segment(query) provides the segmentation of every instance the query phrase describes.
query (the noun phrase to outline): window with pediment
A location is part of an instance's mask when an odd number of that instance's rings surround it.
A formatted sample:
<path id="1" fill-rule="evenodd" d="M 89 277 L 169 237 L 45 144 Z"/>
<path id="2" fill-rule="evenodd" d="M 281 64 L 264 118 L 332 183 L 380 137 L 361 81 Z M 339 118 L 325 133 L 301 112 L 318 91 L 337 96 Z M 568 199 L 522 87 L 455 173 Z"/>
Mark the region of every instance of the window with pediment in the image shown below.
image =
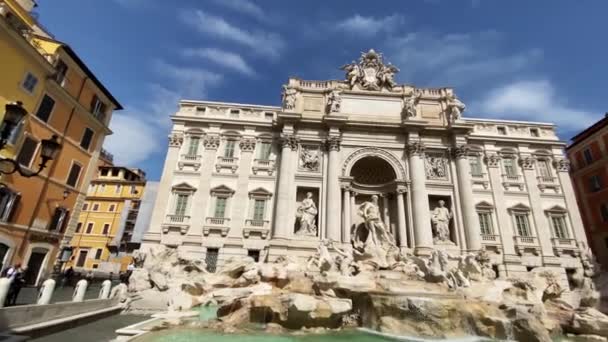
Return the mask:
<path id="1" fill-rule="evenodd" d="M 188 216 L 190 201 L 191 203 L 191 198 L 196 190 L 197 189 L 187 183 L 179 183 L 181 184 L 174 185 L 172 189 L 173 201 L 172 214 L 179 217 Z"/>
<path id="2" fill-rule="evenodd" d="M 224 185 L 220 185 L 211 189 L 210 192 L 212 199 L 212 206 L 211 217 L 216 218 L 229 218 L 230 200 L 234 193 L 234 190 Z"/>
<path id="3" fill-rule="evenodd" d="M 517 236 L 526 237 L 534 237 L 529 217 L 531 212 L 529 207 L 522 204 L 519 204 L 508 209 L 512 217 L 515 230 Z"/>
<path id="4" fill-rule="evenodd" d="M 550 226 L 555 237 L 561 239 L 569 239 L 570 237 L 569 231 L 567 223 L 567 210 L 560 206 L 554 206 L 546 211 Z"/>
<path id="5" fill-rule="evenodd" d="M 492 216 L 494 209 L 493 205 L 489 203 L 484 201 L 476 205 L 476 209 L 478 216 L 480 227 L 480 231 L 482 235 L 494 235 L 493 221 Z"/>

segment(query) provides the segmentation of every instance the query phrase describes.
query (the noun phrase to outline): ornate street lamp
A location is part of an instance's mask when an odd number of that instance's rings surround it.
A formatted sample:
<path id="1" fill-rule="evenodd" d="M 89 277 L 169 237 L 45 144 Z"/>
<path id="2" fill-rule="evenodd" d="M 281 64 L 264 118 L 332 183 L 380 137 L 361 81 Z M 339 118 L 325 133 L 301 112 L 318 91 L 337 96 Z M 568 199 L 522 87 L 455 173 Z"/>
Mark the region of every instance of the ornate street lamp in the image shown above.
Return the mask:
<path id="1" fill-rule="evenodd" d="M 57 140 L 57 136 L 53 135 L 50 139 L 43 139 L 41 142 L 41 150 L 40 148 L 41 161 L 39 165 L 39 169 L 35 172 L 30 172 L 21 168 L 20 164 L 15 160 L 8 158 L 0 158 L 0 174 L 11 174 L 17 172 L 25 177 L 32 177 L 37 175 L 45 168 L 48 161 L 56 158 L 61 146 Z M 5 107 L 5 115 L 1 131 L 0 132 L 0 151 L 4 148 L 13 131 L 17 127 L 27 114 L 27 111 L 22 107 L 22 103 L 18 101 L 14 103 L 8 103 Z"/>

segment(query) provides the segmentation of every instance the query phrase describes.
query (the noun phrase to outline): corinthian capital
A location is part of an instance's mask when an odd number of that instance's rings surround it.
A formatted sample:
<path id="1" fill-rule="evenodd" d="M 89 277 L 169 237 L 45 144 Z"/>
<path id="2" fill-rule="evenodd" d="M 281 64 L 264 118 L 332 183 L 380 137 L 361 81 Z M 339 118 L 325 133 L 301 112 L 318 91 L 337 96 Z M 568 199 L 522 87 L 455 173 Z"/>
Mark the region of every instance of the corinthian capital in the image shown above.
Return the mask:
<path id="1" fill-rule="evenodd" d="M 327 150 L 330 151 L 340 151 L 340 147 L 341 141 L 340 137 L 332 136 L 334 137 L 328 137 L 325 142 Z"/>
<path id="2" fill-rule="evenodd" d="M 497 153 L 493 153 L 491 154 L 487 154 L 484 159 L 488 167 L 494 168 L 499 167 L 500 162 L 501 158 L 500 155 L 496 154 Z"/>
<path id="3" fill-rule="evenodd" d="M 533 170 L 536 160 L 535 158 L 530 156 L 525 156 L 527 157 L 522 157 L 519 162 L 523 169 L 526 170 Z"/>
<path id="4" fill-rule="evenodd" d="M 297 150 L 298 146 L 299 140 L 295 135 L 291 134 L 283 134 L 280 141 L 282 148 L 288 147 L 293 151 Z"/>
<path id="5" fill-rule="evenodd" d="M 462 145 L 456 146 L 456 147 L 452 149 L 454 156 L 458 159 L 463 158 L 467 158 L 468 155 L 470 151 L 470 147 L 468 145 L 464 144 Z"/>
<path id="6" fill-rule="evenodd" d="M 251 138 L 245 138 L 240 141 L 239 146 L 241 150 L 241 151 L 248 152 L 254 151 L 255 149 L 256 142 L 255 139 Z"/>
<path id="7" fill-rule="evenodd" d="M 424 154 L 425 147 L 423 143 L 421 142 L 412 142 L 407 144 L 406 148 L 409 155 L 416 155 L 420 156 Z"/>
<path id="8" fill-rule="evenodd" d="M 558 159 L 553 161 L 553 163 L 558 172 L 569 172 L 570 170 L 570 161 L 567 159 Z"/>
<path id="9" fill-rule="evenodd" d="M 169 142 L 169 146 L 172 147 L 178 147 L 182 145 L 184 139 L 183 134 L 179 133 L 173 133 L 168 136 Z"/>
<path id="10" fill-rule="evenodd" d="M 212 135 L 208 135 L 204 137 L 203 142 L 205 148 L 208 149 L 216 149 L 219 147 L 220 141 L 220 137 L 218 136 Z"/>

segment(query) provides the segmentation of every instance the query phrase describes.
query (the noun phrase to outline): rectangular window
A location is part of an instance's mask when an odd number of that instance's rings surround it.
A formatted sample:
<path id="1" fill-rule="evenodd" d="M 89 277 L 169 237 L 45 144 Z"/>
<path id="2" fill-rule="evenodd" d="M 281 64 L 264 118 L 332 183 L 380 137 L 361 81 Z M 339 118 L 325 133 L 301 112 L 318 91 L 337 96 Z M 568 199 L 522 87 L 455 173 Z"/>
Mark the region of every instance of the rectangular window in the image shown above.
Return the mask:
<path id="1" fill-rule="evenodd" d="M 92 206 L 92 211 L 98 211 L 99 209 L 99 205 L 98 203 L 94 203 Z"/>
<path id="2" fill-rule="evenodd" d="M 531 237 L 532 236 L 529 223 L 528 214 L 515 214 L 514 216 L 518 235 L 521 236 L 527 237 Z"/>
<path id="3" fill-rule="evenodd" d="M 589 178 L 590 186 L 591 191 L 594 192 L 600 191 L 602 188 L 602 184 L 601 179 L 598 175 L 594 175 Z"/>
<path id="4" fill-rule="evenodd" d="M 190 143 L 189 143 L 187 155 L 190 156 L 195 156 L 197 155 L 200 142 L 200 137 L 196 136 L 192 136 L 189 140 Z"/>
<path id="5" fill-rule="evenodd" d="M 233 109 L 231 110 L 230 111 L 230 116 L 234 118 L 238 118 L 240 111 L 239 109 Z"/>
<path id="6" fill-rule="evenodd" d="M 608 203 L 603 203 L 600 207 L 600 211 L 603 222 L 608 222 Z"/>
<path id="7" fill-rule="evenodd" d="M 93 137 L 94 133 L 91 129 L 87 128 L 85 128 L 80 144 L 80 145 L 83 149 L 88 150 L 91 144 Z"/>
<path id="8" fill-rule="evenodd" d="M 236 141 L 234 140 L 227 140 L 225 143 L 224 153 L 224 157 L 230 158 L 234 157 L 235 147 Z"/>
<path id="9" fill-rule="evenodd" d="M 36 116 L 41 120 L 45 122 L 47 122 L 50 116 L 55 104 L 55 100 L 52 99 L 52 98 L 45 94 L 36 113 Z"/>
<path id="10" fill-rule="evenodd" d="M 30 167 L 38 145 L 38 142 L 27 135 L 24 140 L 20 151 L 16 159 L 19 164 L 26 167 Z"/>
<path id="11" fill-rule="evenodd" d="M 103 235 L 107 235 L 109 233 L 110 229 L 110 225 L 111 224 L 105 223 L 103 227 L 103 231 L 102 233 Z"/>
<path id="12" fill-rule="evenodd" d="M 264 200 L 256 199 L 254 202 L 253 220 L 264 220 L 265 209 L 266 201 Z"/>
<path id="13" fill-rule="evenodd" d="M 104 103 L 95 95 L 94 95 L 91 102 L 91 111 L 95 117 L 96 117 L 102 121 L 105 117 L 105 113 L 106 107 Z"/>
<path id="14" fill-rule="evenodd" d="M 29 72 L 27 72 L 24 79 L 22 83 L 22 88 L 28 92 L 29 94 L 33 93 L 38 82 L 38 78 L 36 76 Z"/>
<path id="15" fill-rule="evenodd" d="M 551 216 L 551 220 L 555 235 L 555 237 L 559 238 L 566 239 L 569 237 L 568 232 L 566 228 L 566 224 L 564 216 Z"/>
<path id="16" fill-rule="evenodd" d="M 471 175 L 479 177 L 483 175 L 482 171 L 481 164 L 479 156 L 470 156 L 468 157 L 471 171 Z"/>
<path id="17" fill-rule="evenodd" d="M 206 257 L 205 255 L 205 260 L 207 267 L 207 271 L 212 273 L 215 272 L 217 266 L 217 262 L 219 253 L 219 249 L 215 248 L 207 248 Z"/>
<path id="18" fill-rule="evenodd" d="M 539 131 L 537 128 L 530 128 L 530 133 L 532 137 L 538 137 L 540 136 Z"/>
<path id="19" fill-rule="evenodd" d="M 262 142 L 259 146 L 259 159 L 262 160 L 268 160 L 270 159 L 271 149 L 271 143 L 267 142 Z"/>
<path id="20" fill-rule="evenodd" d="M 551 178 L 551 173 L 550 169 L 549 162 L 548 160 L 538 160 L 538 167 L 539 175 L 544 178 Z"/>
<path id="21" fill-rule="evenodd" d="M 510 177 L 516 177 L 517 175 L 517 171 L 515 165 L 515 159 L 513 158 L 504 158 L 503 161 L 503 165 L 505 174 Z"/>
<path id="22" fill-rule="evenodd" d="M 102 253 L 102 249 L 97 249 L 95 253 L 94 259 L 95 258 L 97 260 L 101 259 Z"/>
<path id="23" fill-rule="evenodd" d="M 114 168 L 113 170 L 112 168 L 111 175 L 112 177 L 116 177 L 119 176 L 120 170 L 116 168 Z"/>
<path id="24" fill-rule="evenodd" d="M 75 163 L 73 163 L 68 176 L 66 183 L 67 184 L 73 187 L 76 187 L 80 174 L 82 168 L 79 164 Z"/>
<path id="25" fill-rule="evenodd" d="M 57 230 L 58 231 L 63 231 L 67 222 L 67 217 L 69 212 L 70 211 L 65 208 L 61 207 L 57 207 L 54 212 L 49 225 L 49 230 L 53 231 Z"/>
<path id="26" fill-rule="evenodd" d="M 93 230 L 94 226 L 94 223 L 91 222 L 87 224 L 86 233 L 87 234 L 91 234 Z"/>
<path id="27" fill-rule="evenodd" d="M 113 204 L 111 204 L 108 209 L 109 212 L 114 212 L 115 210 L 115 205 Z"/>
<path id="28" fill-rule="evenodd" d="M 9 222 L 13 213 L 16 208 L 20 198 L 20 194 L 5 186 L 5 187 L 0 188 L 0 221 Z"/>
<path id="29" fill-rule="evenodd" d="M 175 214 L 177 216 L 185 216 L 186 214 L 187 207 L 189 196 L 185 194 L 178 194 L 176 199 Z"/>
<path id="30" fill-rule="evenodd" d="M 506 127 L 502 126 L 498 126 L 497 129 L 499 135 L 507 135 L 507 132 Z"/>
<path id="31" fill-rule="evenodd" d="M 586 164 L 588 165 L 592 163 L 593 161 L 593 156 L 590 148 L 588 148 L 583 151 L 583 152 Z"/>
<path id="32" fill-rule="evenodd" d="M 270 119 L 271 121 L 274 117 L 274 116 L 272 112 L 266 112 L 264 113 L 265 119 Z"/>
<path id="33" fill-rule="evenodd" d="M 480 226 L 481 234 L 484 235 L 493 235 L 492 223 L 491 214 L 487 212 L 479 212 L 478 214 Z"/>
<path id="34" fill-rule="evenodd" d="M 82 222 L 78 222 L 76 226 L 76 231 L 74 232 L 79 233 L 81 232 L 83 223 Z"/>
<path id="35" fill-rule="evenodd" d="M 79 254 L 79 256 L 77 260 L 76 267 L 83 267 L 85 264 L 87 258 L 88 250 L 81 250 Z"/>
<path id="36" fill-rule="evenodd" d="M 62 86 L 64 86 L 64 82 L 66 78 L 65 79 L 68 70 L 68 66 L 61 60 L 58 60 L 56 64 L 56 69 L 55 78 L 56 82 Z"/>
<path id="37" fill-rule="evenodd" d="M 84 203 L 82 207 L 82 211 L 87 211 L 88 209 L 89 204 L 88 203 Z"/>
<path id="38" fill-rule="evenodd" d="M 130 189 L 130 193 L 133 195 L 138 193 L 137 188 L 136 186 L 132 185 Z"/>
<path id="39" fill-rule="evenodd" d="M 226 209 L 227 198 L 223 197 L 217 197 L 216 200 L 214 215 L 215 218 L 224 218 Z"/>
<path id="40" fill-rule="evenodd" d="M 115 192 L 116 194 L 120 194 L 122 189 L 122 185 L 118 184 L 117 186 L 116 184 Z"/>

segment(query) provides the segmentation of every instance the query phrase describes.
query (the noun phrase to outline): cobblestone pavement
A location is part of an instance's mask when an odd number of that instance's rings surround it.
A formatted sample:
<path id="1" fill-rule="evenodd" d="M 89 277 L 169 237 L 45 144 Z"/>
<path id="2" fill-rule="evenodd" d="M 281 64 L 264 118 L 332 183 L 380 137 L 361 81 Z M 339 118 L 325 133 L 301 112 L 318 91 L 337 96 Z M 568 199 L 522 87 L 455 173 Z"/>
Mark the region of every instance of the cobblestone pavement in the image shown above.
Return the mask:
<path id="1" fill-rule="evenodd" d="M 89 342 L 105 342 L 113 340 L 116 336 L 115 331 L 126 326 L 149 319 L 147 316 L 131 315 L 122 315 L 118 314 L 100 319 L 93 322 L 64 330 L 60 332 L 29 340 L 27 341 L 38 342 L 78 342 L 82 341 Z"/>

